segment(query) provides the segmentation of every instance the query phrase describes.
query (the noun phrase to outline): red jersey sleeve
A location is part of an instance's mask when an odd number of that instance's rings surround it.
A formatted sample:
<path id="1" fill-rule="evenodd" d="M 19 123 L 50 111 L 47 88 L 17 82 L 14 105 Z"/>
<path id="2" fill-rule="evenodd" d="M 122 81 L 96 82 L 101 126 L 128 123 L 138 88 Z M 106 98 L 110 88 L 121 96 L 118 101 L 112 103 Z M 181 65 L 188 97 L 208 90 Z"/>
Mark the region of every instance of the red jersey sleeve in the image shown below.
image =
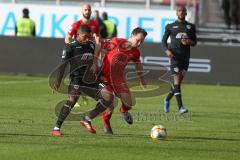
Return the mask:
<path id="1" fill-rule="evenodd" d="M 140 63 L 141 62 L 140 59 L 140 51 L 138 49 L 134 49 L 132 53 L 132 56 L 131 61 L 135 62 L 136 63 Z"/>
<path id="2" fill-rule="evenodd" d="M 95 32 L 98 36 L 99 34 L 100 31 L 98 30 L 100 29 L 98 24 L 96 22 L 95 24 L 96 28 Z"/>
<path id="3" fill-rule="evenodd" d="M 76 21 L 75 23 L 73 23 L 69 31 L 68 32 L 69 35 L 74 36 L 76 36 L 77 35 L 78 25 Z M 74 37 L 74 38 L 75 38 L 76 37 Z"/>

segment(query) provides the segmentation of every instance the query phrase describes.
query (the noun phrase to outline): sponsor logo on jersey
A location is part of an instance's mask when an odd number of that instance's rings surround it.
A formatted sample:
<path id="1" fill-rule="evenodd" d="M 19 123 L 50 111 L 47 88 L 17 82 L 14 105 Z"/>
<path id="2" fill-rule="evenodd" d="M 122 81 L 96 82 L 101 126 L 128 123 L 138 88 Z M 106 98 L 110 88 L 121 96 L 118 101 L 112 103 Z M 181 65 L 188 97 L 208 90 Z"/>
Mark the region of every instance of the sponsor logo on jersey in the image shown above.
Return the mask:
<path id="1" fill-rule="evenodd" d="M 173 29 L 179 28 L 179 26 L 174 26 L 171 28 L 175 28 Z"/>
<path id="2" fill-rule="evenodd" d="M 91 53 L 84 53 L 81 58 L 81 60 L 85 61 L 88 60 L 92 60 L 93 58 L 93 54 Z"/>
<path id="3" fill-rule="evenodd" d="M 93 56 L 93 53 L 84 53 L 83 56 Z"/>
<path id="4" fill-rule="evenodd" d="M 176 36 L 176 40 L 177 39 L 187 38 L 188 37 L 187 33 L 183 32 L 179 32 Z"/>

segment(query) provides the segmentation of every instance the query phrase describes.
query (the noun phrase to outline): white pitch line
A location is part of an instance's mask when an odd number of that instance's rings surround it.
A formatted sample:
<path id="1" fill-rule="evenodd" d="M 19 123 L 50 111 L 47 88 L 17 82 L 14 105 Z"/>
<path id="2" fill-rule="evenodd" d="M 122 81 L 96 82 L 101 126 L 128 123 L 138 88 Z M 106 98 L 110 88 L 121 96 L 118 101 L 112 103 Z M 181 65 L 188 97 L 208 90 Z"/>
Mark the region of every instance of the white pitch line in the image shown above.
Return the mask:
<path id="1" fill-rule="evenodd" d="M 30 80 L 26 81 L 0 81 L 0 85 L 13 84 L 24 84 L 39 83 L 48 82 L 48 80 Z"/>

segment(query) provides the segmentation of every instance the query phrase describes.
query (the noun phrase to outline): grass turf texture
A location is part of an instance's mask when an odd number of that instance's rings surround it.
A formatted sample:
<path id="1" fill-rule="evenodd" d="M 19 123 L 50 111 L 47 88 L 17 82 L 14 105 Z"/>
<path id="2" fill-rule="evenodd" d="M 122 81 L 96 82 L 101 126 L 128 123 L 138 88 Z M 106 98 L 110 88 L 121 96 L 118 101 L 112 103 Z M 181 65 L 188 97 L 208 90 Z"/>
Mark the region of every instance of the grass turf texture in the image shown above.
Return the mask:
<path id="1" fill-rule="evenodd" d="M 56 117 L 54 113 L 55 105 L 66 97 L 65 95 L 57 94 L 52 95 L 51 89 L 49 88 L 47 78 L 43 77 L 5 76 L 0 76 L 0 160 L 26 160 L 51 159 L 64 160 L 69 159 L 74 160 L 101 159 L 108 160 L 113 159 L 136 160 L 140 159 L 145 160 L 155 159 L 174 160 L 192 160 L 205 159 L 227 160 L 239 159 L 240 141 L 240 125 L 239 121 L 240 103 L 240 86 L 220 86 L 184 84 L 182 88 L 184 96 L 184 104 L 192 111 L 184 117 L 174 116 L 177 110 L 176 103 L 174 98 L 171 104 L 171 112 L 167 115 L 163 114 L 162 107 L 164 96 L 155 97 L 143 99 L 137 99 L 137 104 L 132 112 L 135 117 L 135 123 L 131 126 L 125 123 L 119 116 L 118 107 L 113 114 L 112 123 L 115 135 L 109 136 L 103 133 L 101 118 L 94 119 L 93 124 L 97 130 L 97 135 L 89 135 L 83 127 L 76 121 L 68 121 L 64 123 L 62 130 L 64 135 L 59 137 L 55 137 L 49 134 L 55 123 Z M 150 139 L 149 133 L 154 124 L 161 124 L 166 127 L 169 135 L 166 140 L 154 142 Z M 86 105 L 76 109 L 87 110 Z M 95 103 L 91 101 L 92 106 Z"/>

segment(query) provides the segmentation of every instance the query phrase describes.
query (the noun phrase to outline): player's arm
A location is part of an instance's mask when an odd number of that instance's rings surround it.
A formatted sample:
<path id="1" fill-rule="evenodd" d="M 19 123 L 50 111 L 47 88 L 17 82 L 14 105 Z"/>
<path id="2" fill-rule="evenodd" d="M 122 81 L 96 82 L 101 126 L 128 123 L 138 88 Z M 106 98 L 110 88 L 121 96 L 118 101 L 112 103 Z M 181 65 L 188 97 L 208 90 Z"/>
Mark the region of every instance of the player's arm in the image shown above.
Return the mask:
<path id="1" fill-rule="evenodd" d="M 100 28 L 98 24 L 96 22 L 95 24 L 96 32 L 92 34 L 93 38 L 93 39 L 95 42 L 95 51 L 93 63 L 94 65 L 97 64 L 98 59 L 100 55 L 101 46 L 100 45 Z"/>
<path id="2" fill-rule="evenodd" d="M 68 44 L 70 43 L 73 37 L 73 35 L 77 33 L 77 31 L 78 27 L 76 23 L 73 23 L 70 30 L 68 31 L 65 37 L 65 43 Z"/>
<path id="3" fill-rule="evenodd" d="M 169 24 L 165 27 L 165 31 L 162 39 L 162 45 L 163 49 L 168 57 L 172 58 L 174 56 L 172 52 L 168 49 L 168 42 L 167 42 L 169 37 L 171 33 L 170 29 Z"/>
<path id="4" fill-rule="evenodd" d="M 195 25 L 192 25 L 192 28 L 189 35 L 187 36 L 190 38 L 182 39 L 181 41 L 183 45 L 186 45 L 195 46 L 197 42 L 196 32 Z"/>
<path id="5" fill-rule="evenodd" d="M 72 34 L 71 36 L 68 32 L 65 38 L 65 43 L 68 44 L 70 43 L 72 39 Z"/>
<path id="6" fill-rule="evenodd" d="M 135 65 L 135 69 L 138 77 L 140 81 L 140 86 L 142 89 L 146 88 L 147 83 L 145 79 L 144 80 L 143 71 L 143 66 L 140 59 L 140 53 L 138 50 L 134 55 L 134 57 L 132 57 L 131 61 L 133 61 Z"/>
<path id="7" fill-rule="evenodd" d="M 59 88 L 63 79 L 64 74 L 66 66 L 67 66 L 67 62 L 71 55 L 72 50 L 70 45 L 68 44 L 66 44 L 63 49 L 61 60 L 61 64 L 59 68 L 58 67 L 58 71 L 55 84 L 54 85 L 54 89 L 56 92 Z"/>
<path id="8" fill-rule="evenodd" d="M 190 44 L 191 46 L 195 46 L 197 43 L 196 29 L 195 25 L 192 25 L 192 29 L 190 35 L 190 40 L 191 40 Z"/>
<path id="9" fill-rule="evenodd" d="M 94 24 L 96 25 L 96 34 L 99 38 L 100 36 L 100 27 L 98 23 Z"/>
<path id="10" fill-rule="evenodd" d="M 146 88 L 147 83 L 143 76 L 143 66 L 141 62 L 135 62 L 135 69 L 137 74 L 140 81 L 140 86 L 142 89 Z"/>
<path id="11" fill-rule="evenodd" d="M 94 56 L 93 63 L 91 67 L 91 71 L 94 73 L 96 73 L 98 70 L 98 60 L 100 56 L 101 50 L 102 50 L 101 47 L 100 37 L 96 34 L 92 35 L 94 36 L 95 42 Z"/>

